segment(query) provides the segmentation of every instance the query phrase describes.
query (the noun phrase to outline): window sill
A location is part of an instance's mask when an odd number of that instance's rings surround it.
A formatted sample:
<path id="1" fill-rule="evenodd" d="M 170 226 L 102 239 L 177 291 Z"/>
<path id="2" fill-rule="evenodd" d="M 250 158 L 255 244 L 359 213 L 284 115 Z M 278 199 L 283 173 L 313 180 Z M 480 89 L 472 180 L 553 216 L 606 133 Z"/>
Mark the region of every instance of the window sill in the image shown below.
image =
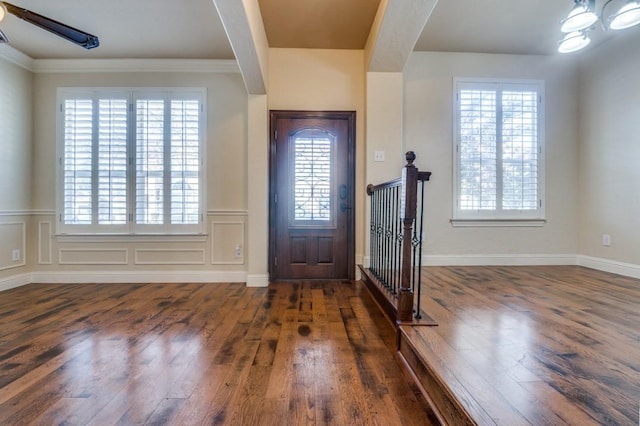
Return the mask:
<path id="1" fill-rule="evenodd" d="M 89 242 L 93 243 L 112 242 L 138 242 L 142 243 L 147 242 L 155 243 L 160 242 L 206 242 L 209 234 L 56 234 L 55 236 L 58 242 L 76 243 L 80 242 L 85 243 Z"/>
<path id="2" fill-rule="evenodd" d="M 546 221 L 545 219 L 451 219 L 450 222 L 453 227 L 541 227 L 545 225 Z"/>

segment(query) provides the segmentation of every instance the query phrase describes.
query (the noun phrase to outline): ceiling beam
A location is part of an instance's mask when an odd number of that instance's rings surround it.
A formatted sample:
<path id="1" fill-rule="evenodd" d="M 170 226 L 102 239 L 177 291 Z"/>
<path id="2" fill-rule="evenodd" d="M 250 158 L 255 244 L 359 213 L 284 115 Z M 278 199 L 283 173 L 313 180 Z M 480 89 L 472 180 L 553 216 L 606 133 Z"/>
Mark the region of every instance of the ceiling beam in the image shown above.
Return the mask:
<path id="1" fill-rule="evenodd" d="M 365 47 L 366 69 L 370 72 L 402 72 L 405 64 L 414 48 L 417 41 L 438 0 L 382 0 L 375 19 Z"/>
<path id="2" fill-rule="evenodd" d="M 247 90 L 248 94 L 262 95 L 266 93 L 266 87 L 268 63 L 268 44 L 259 7 L 258 0 L 213 0 L 219 14 L 235 56 Z"/>

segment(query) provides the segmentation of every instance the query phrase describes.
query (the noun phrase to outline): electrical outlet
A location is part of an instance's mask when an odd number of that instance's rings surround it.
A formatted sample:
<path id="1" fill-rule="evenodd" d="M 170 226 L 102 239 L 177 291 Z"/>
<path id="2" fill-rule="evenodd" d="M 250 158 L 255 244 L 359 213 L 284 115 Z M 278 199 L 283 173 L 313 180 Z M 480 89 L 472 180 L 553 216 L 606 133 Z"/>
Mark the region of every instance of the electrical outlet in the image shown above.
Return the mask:
<path id="1" fill-rule="evenodd" d="M 602 237 L 602 245 L 605 246 L 611 246 L 611 236 L 608 234 L 603 234 Z"/>
<path id="2" fill-rule="evenodd" d="M 237 245 L 235 248 L 235 257 L 237 258 L 241 258 L 242 256 L 242 249 L 241 245 Z"/>
<path id="3" fill-rule="evenodd" d="M 20 261 L 20 251 L 19 249 L 16 249 L 12 250 L 12 261 Z"/>

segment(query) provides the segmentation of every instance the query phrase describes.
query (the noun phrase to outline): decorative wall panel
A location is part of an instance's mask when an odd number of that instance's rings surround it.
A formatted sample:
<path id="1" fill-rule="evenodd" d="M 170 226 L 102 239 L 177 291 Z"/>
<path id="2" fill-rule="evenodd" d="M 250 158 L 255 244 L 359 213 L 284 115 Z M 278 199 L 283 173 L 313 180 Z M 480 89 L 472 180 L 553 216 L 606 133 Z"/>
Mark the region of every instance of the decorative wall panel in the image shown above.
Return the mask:
<path id="1" fill-rule="evenodd" d="M 134 263 L 137 265 L 201 265 L 205 264 L 205 249 L 135 249 Z"/>
<path id="2" fill-rule="evenodd" d="M 22 221 L 18 222 L 0 222 L 0 270 L 4 270 L 24 266 L 26 265 L 26 223 Z M 13 255 L 17 249 L 18 258 L 15 261 Z"/>
<path id="3" fill-rule="evenodd" d="M 244 264 L 244 253 L 245 237 L 244 233 L 245 225 L 244 221 L 211 221 L 211 264 L 226 265 L 231 265 Z"/>
<path id="4" fill-rule="evenodd" d="M 52 264 L 52 237 L 51 233 L 52 227 L 52 223 L 49 221 L 40 221 L 38 227 L 38 263 L 42 265 L 48 265 Z"/>
<path id="5" fill-rule="evenodd" d="M 126 248 L 104 249 L 78 248 L 71 249 L 65 248 L 59 250 L 59 265 L 124 265 L 128 264 L 128 251 Z"/>

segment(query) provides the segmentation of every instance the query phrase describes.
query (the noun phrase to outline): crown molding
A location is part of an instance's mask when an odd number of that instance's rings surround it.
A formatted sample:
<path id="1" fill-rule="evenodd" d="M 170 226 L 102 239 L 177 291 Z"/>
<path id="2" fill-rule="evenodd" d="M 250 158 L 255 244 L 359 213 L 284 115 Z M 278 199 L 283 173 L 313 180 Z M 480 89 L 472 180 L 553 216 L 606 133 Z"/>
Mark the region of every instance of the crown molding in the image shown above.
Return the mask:
<path id="1" fill-rule="evenodd" d="M 0 57 L 12 63 L 29 71 L 34 71 L 34 59 L 26 55 L 20 51 L 6 44 L 0 44 Z"/>
<path id="2" fill-rule="evenodd" d="M 66 73 L 131 72 L 188 72 L 211 73 L 241 73 L 236 60 L 200 59 L 34 59 L 7 44 L 0 44 L 0 57 L 25 69 L 37 73 Z"/>
<path id="3" fill-rule="evenodd" d="M 181 59 L 35 59 L 33 63 L 33 71 L 37 73 L 96 73 L 105 72 L 109 73 L 120 72 L 188 72 L 211 73 L 240 73 L 236 60 Z"/>

